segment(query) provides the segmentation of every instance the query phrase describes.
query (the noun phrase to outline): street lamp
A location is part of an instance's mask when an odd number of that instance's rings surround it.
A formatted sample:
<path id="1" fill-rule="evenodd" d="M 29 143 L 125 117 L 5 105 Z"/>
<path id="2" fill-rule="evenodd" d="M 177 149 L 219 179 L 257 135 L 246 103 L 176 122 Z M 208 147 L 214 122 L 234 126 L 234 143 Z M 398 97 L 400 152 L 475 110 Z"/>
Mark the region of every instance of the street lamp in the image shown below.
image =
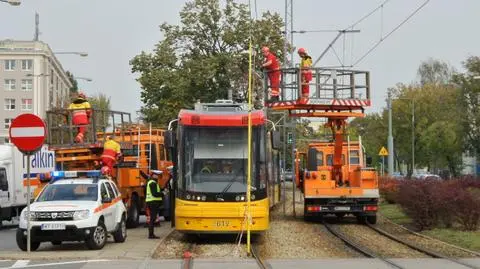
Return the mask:
<path id="1" fill-rule="evenodd" d="M 90 82 L 94 79 L 92 79 L 87 77 L 74 77 L 74 79 L 78 79 L 83 80 Z"/>
<path id="2" fill-rule="evenodd" d="M 9 4 L 13 6 L 18 6 L 22 3 L 21 2 L 20 0 L 0 0 L 0 2 L 4 2 Z"/>
<path id="3" fill-rule="evenodd" d="M 87 57 L 88 55 L 88 53 L 84 52 L 52 52 L 55 54 L 68 54 L 79 55 L 81 57 Z"/>

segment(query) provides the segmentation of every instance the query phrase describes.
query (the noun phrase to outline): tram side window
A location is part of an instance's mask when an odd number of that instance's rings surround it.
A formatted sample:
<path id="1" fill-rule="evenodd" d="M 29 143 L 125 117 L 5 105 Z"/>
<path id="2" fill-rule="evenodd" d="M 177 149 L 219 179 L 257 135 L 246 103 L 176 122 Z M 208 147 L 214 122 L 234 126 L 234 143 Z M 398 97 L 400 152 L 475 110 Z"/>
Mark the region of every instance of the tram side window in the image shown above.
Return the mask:
<path id="1" fill-rule="evenodd" d="M 0 168 L 0 191 L 8 191 L 8 182 L 7 178 L 6 169 L 4 168 Z"/>
<path id="2" fill-rule="evenodd" d="M 333 166 L 333 154 L 329 154 L 328 156 L 327 154 L 327 165 L 329 166 Z M 344 166 L 345 162 L 345 156 L 346 155 L 342 154 L 342 163 Z"/>
<path id="3" fill-rule="evenodd" d="M 323 166 L 324 161 L 323 160 L 323 153 L 322 151 L 318 151 L 317 154 L 317 166 Z"/>
<path id="4" fill-rule="evenodd" d="M 357 150 L 350 150 L 350 164 L 355 165 L 356 165 L 360 164 L 359 151 Z"/>

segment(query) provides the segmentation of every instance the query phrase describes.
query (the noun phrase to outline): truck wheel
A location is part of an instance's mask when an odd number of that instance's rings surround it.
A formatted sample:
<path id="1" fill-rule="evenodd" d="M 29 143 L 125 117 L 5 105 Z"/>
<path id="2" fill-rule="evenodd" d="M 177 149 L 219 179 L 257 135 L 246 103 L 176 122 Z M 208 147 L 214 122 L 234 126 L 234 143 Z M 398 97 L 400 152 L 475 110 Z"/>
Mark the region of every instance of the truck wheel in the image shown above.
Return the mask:
<path id="1" fill-rule="evenodd" d="M 139 214 L 140 216 L 139 209 L 139 205 L 138 196 L 133 196 L 132 199 L 130 206 L 128 209 L 127 227 L 128 228 L 134 228 L 138 227 L 139 223 Z"/>
<path id="2" fill-rule="evenodd" d="M 121 243 L 125 242 L 127 236 L 127 232 L 126 225 L 125 215 L 123 215 L 119 224 L 117 231 L 113 234 L 114 240 L 116 243 Z"/>
<path id="3" fill-rule="evenodd" d="M 89 236 L 86 241 L 86 244 L 89 249 L 95 250 L 102 249 L 106 243 L 107 239 L 107 231 L 105 226 L 103 222 L 99 221 L 97 225 L 93 230 L 93 231 Z"/>
<path id="4" fill-rule="evenodd" d="M 377 216 L 375 215 L 373 216 L 368 216 L 366 217 L 366 221 L 371 224 L 376 224 L 377 222 Z"/>
<path id="5" fill-rule="evenodd" d="M 16 238 L 17 246 L 23 251 L 27 251 L 27 238 L 23 236 L 23 230 L 19 229 L 18 228 L 16 234 Z M 39 248 L 40 244 L 40 242 L 32 242 L 31 240 L 30 245 L 30 249 L 33 251 L 37 250 Z"/>

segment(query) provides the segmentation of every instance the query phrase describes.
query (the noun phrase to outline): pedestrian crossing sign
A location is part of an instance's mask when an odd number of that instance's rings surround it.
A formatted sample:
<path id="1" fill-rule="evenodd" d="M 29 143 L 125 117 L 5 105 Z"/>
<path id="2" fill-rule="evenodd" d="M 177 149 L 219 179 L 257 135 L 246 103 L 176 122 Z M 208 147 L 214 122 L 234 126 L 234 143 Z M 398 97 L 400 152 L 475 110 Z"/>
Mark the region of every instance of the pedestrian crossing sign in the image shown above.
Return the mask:
<path id="1" fill-rule="evenodd" d="M 383 146 L 380 150 L 379 154 L 377 155 L 384 156 L 388 156 L 389 154 L 386 148 L 384 147 Z"/>

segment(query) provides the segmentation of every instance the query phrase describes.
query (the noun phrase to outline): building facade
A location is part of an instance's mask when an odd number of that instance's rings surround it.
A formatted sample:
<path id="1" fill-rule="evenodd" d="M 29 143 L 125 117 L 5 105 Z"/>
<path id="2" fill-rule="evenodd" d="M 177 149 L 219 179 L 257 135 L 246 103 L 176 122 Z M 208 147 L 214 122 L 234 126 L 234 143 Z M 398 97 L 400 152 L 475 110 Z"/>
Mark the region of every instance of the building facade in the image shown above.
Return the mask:
<path id="1" fill-rule="evenodd" d="M 20 114 L 27 113 L 32 113 L 42 118 L 46 118 L 46 111 L 53 107 L 60 106 L 67 102 L 69 97 L 69 90 L 72 85 L 65 71 L 47 43 L 39 41 L 28 41 L 0 40 L 0 101 L 1 105 L 0 110 L 0 143 L 9 142 L 8 135 L 10 124 L 14 118 Z"/>

